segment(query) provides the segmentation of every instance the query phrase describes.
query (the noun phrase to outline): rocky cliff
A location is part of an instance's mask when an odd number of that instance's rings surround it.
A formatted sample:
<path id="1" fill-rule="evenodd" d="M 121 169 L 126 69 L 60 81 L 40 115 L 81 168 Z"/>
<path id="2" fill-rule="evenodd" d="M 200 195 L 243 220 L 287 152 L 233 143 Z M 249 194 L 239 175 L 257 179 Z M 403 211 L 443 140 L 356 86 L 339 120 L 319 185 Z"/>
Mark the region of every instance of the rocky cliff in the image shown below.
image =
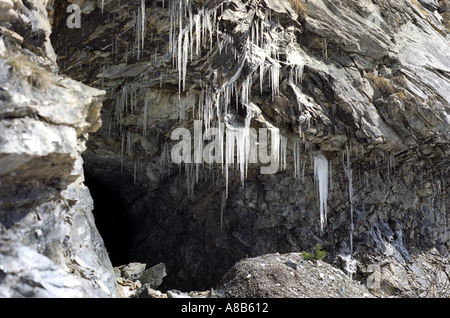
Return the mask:
<path id="1" fill-rule="evenodd" d="M 0 196 L 0 297 L 100 297 L 117 295 L 112 267 L 92 214 L 93 202 L 88 189 L 84 184 L 83 161 L 80 155 L 86 148 L 85 144 L 89 134 L 96 131 L 101 125 L 100 110 L 104 92 L 57 74 L 56 56 L 50 43 L 49 37 L 51 28 L 47 18 L 46 3 L 39 1 L 23 3 L 19 0 L 14 2 L 14 8 L 11 1 L 0 1 L 2 15 L 8 7 L 7 18 L 3 15 L 0 30 Z"/>
<path id="2" fill-rule="evenodd" d="M 271 253 L 287 253 L 308 250 L 319 242 L 327 252 L 326 262 L 343 268 L 348 275 L 365 283 L 376 276 L 376 284 L 369 284 L 374 295 L 448 296 L 450 271 L 448 263 L 449 234 L 450 90 L 449 6 L 447 1 L 420 1 L 230 0 L 226 1 L 174 0 L 149 1 L 131 0 L 15 1 L 5 0 L 0 3 L 8 10 L 2 21 L 0 49 L 2 86 L 0 161 L 2 263 L 2 275 L 1 292 L 6 295 L 58 294 L 53 285 L 70 294 L 89 296 L 115 296 L 113 267 L 130 262 L 167 265 L 167 273 L 161 288 L 188 290 L 213 288 L 240 259 Z M 49 275 L 37 284 L 27 284 L 34 272 L 44 271 Z M 32 270 L 20 270 L 33 258 L 21 256 L 28 253 L 40 260 Z M 11 284 L 14 280 L 26 285 L 14 291 Z"/>

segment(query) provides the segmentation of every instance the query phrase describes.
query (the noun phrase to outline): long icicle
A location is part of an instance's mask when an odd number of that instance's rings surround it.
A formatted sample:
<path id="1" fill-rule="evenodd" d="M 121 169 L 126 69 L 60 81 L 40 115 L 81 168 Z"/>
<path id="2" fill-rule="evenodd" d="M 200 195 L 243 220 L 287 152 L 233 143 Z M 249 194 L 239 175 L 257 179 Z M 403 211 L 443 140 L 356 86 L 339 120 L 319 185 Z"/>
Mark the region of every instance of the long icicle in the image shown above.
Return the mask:
<path id="1" fill-rule="evenodd" d="M 145 15 L 146 17 L 145 10 L 145 0 L 141 0 L 141 41 L 142 53 L 144 49 L 144 45 L 145 29 Z"/>
<path id="2" fill-rule="evenodd" d="M 314 179 L 318 182 L 320 210 L 320 229 L 322 233 L 325 223 L 326 225 L 327 215 L 327 209 L 328 187 L 328 161 L 323 154 L 319 153 L 314 158 Z"/>

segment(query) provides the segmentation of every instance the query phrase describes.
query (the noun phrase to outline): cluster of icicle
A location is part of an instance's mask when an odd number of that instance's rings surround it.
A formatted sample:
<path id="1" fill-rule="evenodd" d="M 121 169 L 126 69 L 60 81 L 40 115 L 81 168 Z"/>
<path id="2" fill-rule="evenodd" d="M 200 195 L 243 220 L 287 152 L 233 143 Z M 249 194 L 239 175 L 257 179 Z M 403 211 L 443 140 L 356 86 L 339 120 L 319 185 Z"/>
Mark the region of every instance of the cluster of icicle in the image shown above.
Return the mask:
<path id="1" fill-rule="evenodd" d="M 194 116 L 198 111 L 198 119 L 202 120 L 205 129 L 210 128 L 212 124 L 225 122 L 231 106 L 240 104 L 248 109 L 244 127 L 227 127 L 227 143 L 221 149 L 226 151 L 222 156 L 225 160 L 225 179 L 228 186 L 228 167 L 234 163 L 234 156 L 240 162 L 241 182 L 244 182 L 250 154 L 250 122 L 255 114 L 251 106 L 251 91 L 254 80 L 259 77 L 260 89 L 263 90 L 264 76 L 269 72 L 269 80 L 273 97 L 277 96 L 279 92 L 281 66 L 279 62 L 279 49 L 277 37 L 282 37 L 275 32 L 270 17 L 270 10 L 266 10 L 264 19 L 257 19 L 252 23 L 245 46 L 239 51 L 235 48 L 232 36 L 220 31 L 218 22 L 219 10 L 223 11 L 224 2 L 214 8 L 209 9 L 203 8 L 194 13 L 190 0 L 171 0 L 168 4 L 170 16 L 169 49 L 173 58 L 173 65 L 177 68 L 179 76 L 179 94 L 180 120 L 184 120 L 186 103 L 183 99 L 188 95 L 181 94 L 186 88 L 186 77 L 188 61 L 201 54 L 201 48 L 211 51 L 213 43 L 217 43 L 220 53 L 229 51 L 234 54 L 238 68 L 235 74 L 219 87 L 212 87 L 202 83 L 201 91 L 198 97 L 198 109 L 193 111 Z M 280 135 L 278 128 L 271 126 L 272 138 L 271 150 L 275 152 L 274 157 L 279 161 L 282 153 L 282 166 L 286 167 L 286 138 Z M 289 79 L 297 83 L 301 81 L 303 68 L 303 62 L 288 55 L 288 63 L 290 64 Z M 244 75 L 242 71 L 248 60 L 251 60 L 253 67 L 248 67 L 249 71 Z M 234 139 L 238 145 L 234 154 Z M 257 60 L 260 65 L 254 65 Z"/>
<path id="2" fill-rule="evenodd" d="M 250 27 L 245 44 L 238 49 L 233 42 L 232 36 L 220 30 L 218 21 L 220 14 L 224 9 L 225 1 L 213 8 L 203 8 L 197 9 L 192 6 L 192 0 L 168 0 L 163 6 L 167 6 L 170 18 L 169 37 L 169 54 L 172 58 L 172 66 L 177 69 L 179 94 L 174 97 L 174 102 L 178 103 L 180 122 L 184 120 L 187 106 L 193 106 L 192 114 L 202 122 L 206 131 L 214 127 L 220 132 L 219 149 L 226 189 L 223 196 L 224 200 L 228 197 L 228 181 L 231 169 L 238 168 L 242 186 L 246 178 L 249 163 L 253 163 L 256 142 L 250 126 L 253 117 L 258 114 L 257 107 L 250 101 L 253 84 L 259 80 L 259 88 L 262 94 L 266 76 L 268 76 L 273 100 L 279 93 L 282 67 L 286 67 L 288 85 L 296 85 L 302 81 L 304 62 L 300 56 L 289 53 L 289 47 L 284 52 L 286 59 L 285 64 L 280 61 L 280 51 L 279 44 L 283 39 L 283 34 L 274 27 L 277 22 L 272 22 L 270 10 L 266 8 L 264 18 L 255 19 Z M 204 51 L 211 52 L 214 45 L 218 45 L 219 53 L 232 53 L 238 66 L 236 72 L 225 82 L 220 85 L 209 85 L 204 82 L 200 83 L 200 93 L 194 96 L 186 92 L 186 78 L 189 61 L 199 57 Z M 133 114 L 138 111 L 137 94 L 145 94 L 143 112 L 143 137 L 147 135 L 147 120 L 149 99 L 143 88 L 130 84 L 122 89 L 121 93 L 117 95 L 115 114 L 116 121 L 121 123 L 124 112 Z M 320 226 L 322 231 L 326 221 L 329 175 L 328 160 L 319 152 L 310 160 L 314 165 L 314 174 L 317 182 L 320 206 Z M 288 141 L 275 126 L 269 126 L 271 159 L 279 161 L 282 171 L 287 169 L 286 157 Z M 135 21 L 137 60 L 143 56 L 146 31 L 145 1 L 141 0 L 140 5 L 132 17 Z M 305 141 L 300 127 L 300 137 L 292 140 L 294 163 L 294 177 L 304 177 L 306 160 L 301 159 L 301 150 L 309 151 L 311 157 L 314 152 L 310 144 Z M 185 163 L 185 172 L 189 198 L 193 197 L 194 186 L 199 180 L 200 169 L 204 166 L 194 159 L 195 163 Z M 132 146 L 137 138 L 119 124 L 119 132 L 121 136 L 121 152 L 122 168 L 125 153 L 132 157 Z M 240 105 L 247 108 L 247 114 L 242 128 L 228 122 L 231 107 Z M 161 160 L 165 162 L 169 160 L 169 148 L 166 144 L 161 154 Z M 139 167 L 139 157 L 134 157 L 134 175 L 136 183 L 136 172 Z M 222 215 L 225 208 L 225 201 L 221 205 Z M 111 128 L 108 123 L 108 135 Z"/>

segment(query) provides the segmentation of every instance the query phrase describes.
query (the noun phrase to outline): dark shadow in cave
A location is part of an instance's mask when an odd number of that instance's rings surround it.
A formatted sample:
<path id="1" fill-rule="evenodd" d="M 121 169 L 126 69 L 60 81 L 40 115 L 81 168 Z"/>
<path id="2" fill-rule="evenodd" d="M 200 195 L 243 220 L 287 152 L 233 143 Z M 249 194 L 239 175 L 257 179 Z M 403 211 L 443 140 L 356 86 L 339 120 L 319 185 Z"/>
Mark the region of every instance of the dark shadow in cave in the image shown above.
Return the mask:
<path id="1" fill-rule="evenodd" d="M 119 194 L 104 185 L 94 178 L 86 176 L 85 180 L 85 184 L 89 189 L 94 202 L 94 209 L 93 213 L 95 218 L 95 223 L 99 232 L 103 239 L 111 261 L 113 266 L 117 266 L 129 263 L 130 261 L 129 251 L 131 246 L 133 230 L 124 205 Z"/>

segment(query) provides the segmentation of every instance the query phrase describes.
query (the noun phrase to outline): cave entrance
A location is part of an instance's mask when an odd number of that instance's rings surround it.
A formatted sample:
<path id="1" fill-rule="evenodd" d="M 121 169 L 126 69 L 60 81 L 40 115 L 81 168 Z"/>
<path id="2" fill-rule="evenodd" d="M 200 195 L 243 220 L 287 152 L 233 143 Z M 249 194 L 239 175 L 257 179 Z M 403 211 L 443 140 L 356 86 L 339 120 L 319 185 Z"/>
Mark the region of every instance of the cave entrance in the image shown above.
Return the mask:
<path id="1" fill-rule="evenodd" d="M 129 263 L 130 259 L 129 251 L 132 241 L 132 236 L 133 232 L 131 223 L 128 217 L 127 211 L 122 201 L 120 194 L 104 185 L 95 178 L 86 175 L 85 180 L 85 184 L 89 189 L 94 202 L 94 208 L 93 212 L 97 229 L 102 237 L 110 259 L 113 266 L 117 266 Z"/>

